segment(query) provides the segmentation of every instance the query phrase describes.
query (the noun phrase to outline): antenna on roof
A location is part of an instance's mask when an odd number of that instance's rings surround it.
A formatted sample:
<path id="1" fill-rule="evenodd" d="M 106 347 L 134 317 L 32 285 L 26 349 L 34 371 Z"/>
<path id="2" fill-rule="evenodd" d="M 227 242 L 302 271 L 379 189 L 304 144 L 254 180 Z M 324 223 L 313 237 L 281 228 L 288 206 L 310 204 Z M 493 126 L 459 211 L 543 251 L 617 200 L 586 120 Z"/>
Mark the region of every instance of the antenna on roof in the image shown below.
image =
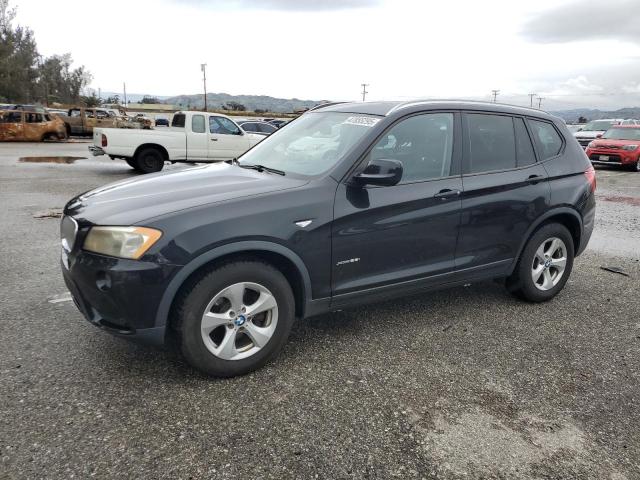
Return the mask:
<path id="1" fill-rule="evenodd" d="M 365 88 L 369 86 L 369 84 L 363 83 L 361 84 L 362 88 L 362 101 L 365 102 L 366 96 L 366 95 L 368 92 Z"/>

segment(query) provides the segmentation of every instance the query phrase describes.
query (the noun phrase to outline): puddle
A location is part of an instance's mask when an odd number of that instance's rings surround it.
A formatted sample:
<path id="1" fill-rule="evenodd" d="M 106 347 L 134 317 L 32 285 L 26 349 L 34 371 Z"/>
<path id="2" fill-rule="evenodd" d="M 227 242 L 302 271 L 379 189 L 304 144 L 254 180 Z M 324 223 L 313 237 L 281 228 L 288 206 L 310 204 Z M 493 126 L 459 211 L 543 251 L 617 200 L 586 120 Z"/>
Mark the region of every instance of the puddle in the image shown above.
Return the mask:
<path id="1" fill-rule="evenodd" d="M 48 163 L 69 164 L 73 163 L 77 160 L 86 159 L 87 157 L 61 156 L 44 156 L 40 157 L 21 157 L 18 162 L 35 163 Z"/>
<path id="2" fill-rule="evenodd" d="M 596 198 L 606 201 L 619 203 L 623 203 L 634 206 L 640 206 L 640 198 L 636 197 L 624 196 L 618 196 L 612 195 L 600 196 L 600 195 Z"/>

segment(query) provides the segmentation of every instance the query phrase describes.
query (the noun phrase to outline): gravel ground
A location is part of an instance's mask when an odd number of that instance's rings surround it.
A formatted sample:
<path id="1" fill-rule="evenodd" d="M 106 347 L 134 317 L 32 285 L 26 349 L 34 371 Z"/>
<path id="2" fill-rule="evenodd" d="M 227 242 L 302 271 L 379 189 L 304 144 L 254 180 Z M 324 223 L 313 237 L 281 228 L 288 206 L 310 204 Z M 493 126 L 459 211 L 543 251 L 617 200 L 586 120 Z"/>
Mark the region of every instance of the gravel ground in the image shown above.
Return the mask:
<path id="1" fill-rule="evenodd" d="M 101 158 L 78 160 L 71 164 L 19 163 L 18 157 L 48 155 L 86 157 L 86 144 L 21 145 L 0 144 L 0 352 L 0 478 L 288 478 L 523 479 L 640 479 L 640 359 L 640 301 L 635 293 L 640 275 L 640 173 L 598 170 L 598 223 L 590 249 L 576 260 L 573 275 L 561 295 L 545 305 L 521 304 L 492 282 L 358 308 L 298 322 L 282 355 L 266 368 L 240 378 L 213 381 L 195 372 L 174 355 L 116 339 L 86 323 L 71 302 L 49 303 L 48 299 L 65 291 L 58 265 L 58 220 L 33 216 L 62 206 L 69 197 L 104 183 L 133 175 L 125 163 Z M 602 266 L 620 266 L 629 276 L 603 271 Z"/>

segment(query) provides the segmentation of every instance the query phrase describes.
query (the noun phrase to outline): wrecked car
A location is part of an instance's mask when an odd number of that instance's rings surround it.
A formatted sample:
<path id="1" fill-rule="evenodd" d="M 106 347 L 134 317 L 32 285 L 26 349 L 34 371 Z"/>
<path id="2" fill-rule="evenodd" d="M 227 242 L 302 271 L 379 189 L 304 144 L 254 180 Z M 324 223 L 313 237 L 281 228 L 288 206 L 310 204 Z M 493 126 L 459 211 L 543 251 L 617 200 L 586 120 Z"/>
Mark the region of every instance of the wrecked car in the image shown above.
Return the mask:
<path id="1" fill-rule="evenodd" d="M 96 108 L 90 108 L 76 107 L 68 110 L 68 115 L 63 119 L 66 126 L 67 135 L 93 135 L 93 127 L 110 128 L 115 128 L 119 127 L 119 118 L 106 109 Z"/>
<path id="2" fill-rule="evenodd" d="M 48 140 L 62 140 L 67 137 L 65 123 L 57 116 L 46 113 L 32 111 L 14 110 L 9 110 L 0 112 L 0 141 L 25 141 L 38 142 Z"/>

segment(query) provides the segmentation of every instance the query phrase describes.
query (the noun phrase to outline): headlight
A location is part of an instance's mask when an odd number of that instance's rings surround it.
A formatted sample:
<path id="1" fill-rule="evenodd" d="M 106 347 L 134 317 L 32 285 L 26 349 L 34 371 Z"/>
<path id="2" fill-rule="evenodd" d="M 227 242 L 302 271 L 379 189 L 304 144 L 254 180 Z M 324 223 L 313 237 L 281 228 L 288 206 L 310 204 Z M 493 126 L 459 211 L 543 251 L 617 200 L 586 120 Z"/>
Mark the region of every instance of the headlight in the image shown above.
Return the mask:
<path id="1" fill-rule="evenodd" d="M 138 259 L 154 244 L 158 241 L 162 234 L 161 231 L 149 228 L 141 227 L 92 227 L 84 242 L 83 249 L 89 251 L 105 255 L 130 259 Z"/>
<path id="2" fill-rule="evenodd" d="M 587 147 L 590 148 L 595 148 L 596 146 L 595 142 L 593 141 L 589 143 Z"/>
<path id="3" fill-rule="evenodd" d="M 632 151 L 637 149 L 639 145 L 625 145 L 621 147 L 623 150 Z"/>

